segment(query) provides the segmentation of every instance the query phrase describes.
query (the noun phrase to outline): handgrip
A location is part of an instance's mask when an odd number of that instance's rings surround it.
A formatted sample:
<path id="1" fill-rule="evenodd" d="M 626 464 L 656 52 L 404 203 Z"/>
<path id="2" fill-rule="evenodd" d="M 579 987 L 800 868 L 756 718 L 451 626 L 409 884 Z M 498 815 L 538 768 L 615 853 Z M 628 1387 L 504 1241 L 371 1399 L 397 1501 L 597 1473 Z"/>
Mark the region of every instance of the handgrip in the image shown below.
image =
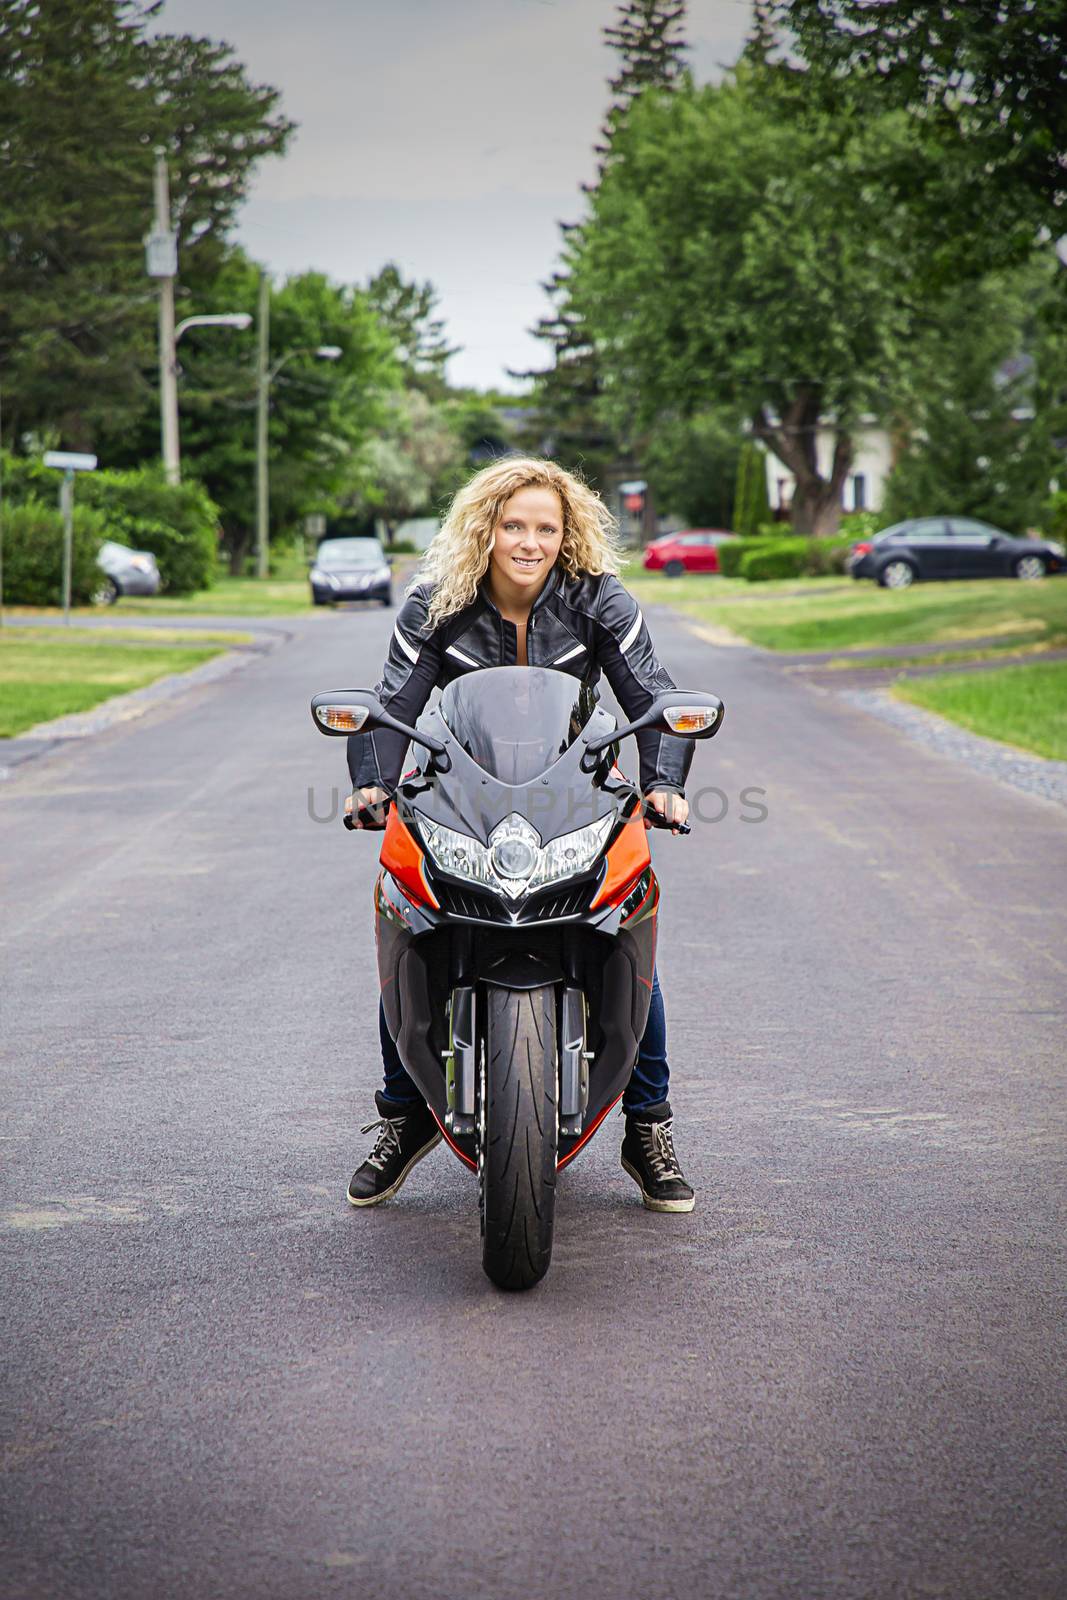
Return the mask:
<path id="1" fill-rule="evenodd" d="M 384 801 L 373 807 L 359 805 L 356 810 L 357 822 L 350 813 L 345 812 L 342 819 L 345 827 L 351 831 L 383 831 L 386 825 L 386 818 L 393 799 L 387 797 Z"/>
<path id="2" fill-rule="evenodd" d="M 649 806 L 645 812 L 645 819 L 650 822 L 653 828 L 666 829 L 679 834 L 691 834 L 691 826 L 686 822 L 673 822 L 666 818 L 653 807 Z"/>

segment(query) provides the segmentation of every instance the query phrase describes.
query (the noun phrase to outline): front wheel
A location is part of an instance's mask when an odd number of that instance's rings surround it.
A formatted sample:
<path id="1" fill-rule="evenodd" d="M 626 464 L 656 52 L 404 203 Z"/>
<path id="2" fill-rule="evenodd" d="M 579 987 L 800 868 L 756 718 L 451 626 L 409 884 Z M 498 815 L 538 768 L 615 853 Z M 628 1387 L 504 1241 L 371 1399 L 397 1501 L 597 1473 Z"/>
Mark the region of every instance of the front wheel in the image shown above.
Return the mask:
<path id="1" fill-rule="evenodd" d="M 670 560 L 665 565 L 663 570 L 665 576 L 671 578 L 680 577 L 685 574 L 685 568 L 683 562 L 679 560 Z"/>
<path id="2" fill-rule="evenodd" d="M 556 992 L 548 986 L 526 991 L 489 987 L 486 1011 L 486 1037 L 480 1113 L 481 1153 L 480 1165 L 484 1271 L 494 1284 L 505 1290 L 529 1289 L 543 1277 L 551 1261 L 558 1139 L 556 1023 Z"/>
<path id="3" fill-rule="evenodd" d="M 1016 578 L 1025 581 L 1036 581 L 1044 578 L 1046 574 L 1046 564 L 1040 556 L 1028 555 L 1017 560 L 1014 571 Z"/>

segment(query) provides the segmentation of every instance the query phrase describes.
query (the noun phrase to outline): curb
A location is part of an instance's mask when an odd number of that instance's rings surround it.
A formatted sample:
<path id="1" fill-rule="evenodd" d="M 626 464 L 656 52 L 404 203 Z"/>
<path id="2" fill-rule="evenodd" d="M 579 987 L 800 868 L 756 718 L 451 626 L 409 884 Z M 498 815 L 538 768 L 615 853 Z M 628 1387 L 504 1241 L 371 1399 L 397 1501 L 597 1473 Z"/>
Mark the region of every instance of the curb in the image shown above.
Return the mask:
<path id="1" fill-rule="evenodd" d="M 160 705 L 173 701 L 194 690 L 220 681 L 249 665 L 258 656 L 267 654 L 289 640 L 287 635 L 262 643 L 258 642 L 233 648 L 186 672 L 167 675 L 142 688 L 112 697 L 93 709 L 44 722 L 9 740 L 0 741 L 0 783 L 10 779 L 26 764 L 69 742 L 95 736 L 123 723 L 135 720 Z"/>

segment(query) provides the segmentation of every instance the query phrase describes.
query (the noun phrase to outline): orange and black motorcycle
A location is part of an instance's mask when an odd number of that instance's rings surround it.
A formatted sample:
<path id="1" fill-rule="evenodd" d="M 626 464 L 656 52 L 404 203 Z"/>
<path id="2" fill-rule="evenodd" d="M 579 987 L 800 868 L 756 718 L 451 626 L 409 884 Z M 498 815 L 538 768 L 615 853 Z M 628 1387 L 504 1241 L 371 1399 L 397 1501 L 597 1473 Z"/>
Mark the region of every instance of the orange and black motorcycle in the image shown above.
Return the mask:
<path id="1" fill-rule="evenodd" d="M 387 727 L 409 735 L 418 761 L 383 809 L 385 829 L 375 896 L 378 964 L 386 1019 L 404 1066 L 424 1097 L 453 1152 L 479 1177 L 484 1269 L 494 1283 L 510 1290 L 530 1287 L 545 1274 L 551 1258 L 557 1173 L 578 1153 L 622 1094 L 634 1066 L 648 1013 L 656 949 L 658 886 L 650 858 L 640 797 L 615 765 L 621 738 L 644 729 L 704 739 L 719 731 L 724 709 L 716 696 L 671 690 L 654 701 L 640 719 L 620 728 L 589 690 L 562 672 L 527 666 L 473 671 L 453 681 L 413 729 L 392 719 L 372 691 L 348 690 L 315 695 L 311 714 L 321 732 L 341 736 Z"/>

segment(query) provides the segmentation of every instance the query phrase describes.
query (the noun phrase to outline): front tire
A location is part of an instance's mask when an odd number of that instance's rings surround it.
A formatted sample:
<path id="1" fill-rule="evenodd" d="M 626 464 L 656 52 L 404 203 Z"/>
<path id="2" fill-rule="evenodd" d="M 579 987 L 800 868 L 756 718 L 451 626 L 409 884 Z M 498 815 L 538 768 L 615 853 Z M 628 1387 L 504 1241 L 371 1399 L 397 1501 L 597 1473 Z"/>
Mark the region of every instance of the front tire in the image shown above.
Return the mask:
<path id="1" fill-rule="evenodd" d="M 663 570 L 666 577 L 671 578 L 682 577 L 685 573 L 685 567 L 682 561 L 676 560 L 670 560 L 665 565 Z"/>
<path id="2" fill-rule="evenodd" d="M 552 1252 L 558 1137 L 556 1024 L 556 992 L 549 986 L 526 991 L 489 987 L 481 1115 L 482 1159 L 480 1165 L 484 1272 L 497 1287 L 511 1291 L 532 1288 L 547 1272 Z"/>
<path id="3" fill-rule="evenodd" d="M 1036 581 L 1044 578 L 1046 574 L 1046 564 L 1040 556 L 1028 555 L 1020 558 L 1015 565 L 1014 574 L 1017 579 L 1025 581 Z"/>

